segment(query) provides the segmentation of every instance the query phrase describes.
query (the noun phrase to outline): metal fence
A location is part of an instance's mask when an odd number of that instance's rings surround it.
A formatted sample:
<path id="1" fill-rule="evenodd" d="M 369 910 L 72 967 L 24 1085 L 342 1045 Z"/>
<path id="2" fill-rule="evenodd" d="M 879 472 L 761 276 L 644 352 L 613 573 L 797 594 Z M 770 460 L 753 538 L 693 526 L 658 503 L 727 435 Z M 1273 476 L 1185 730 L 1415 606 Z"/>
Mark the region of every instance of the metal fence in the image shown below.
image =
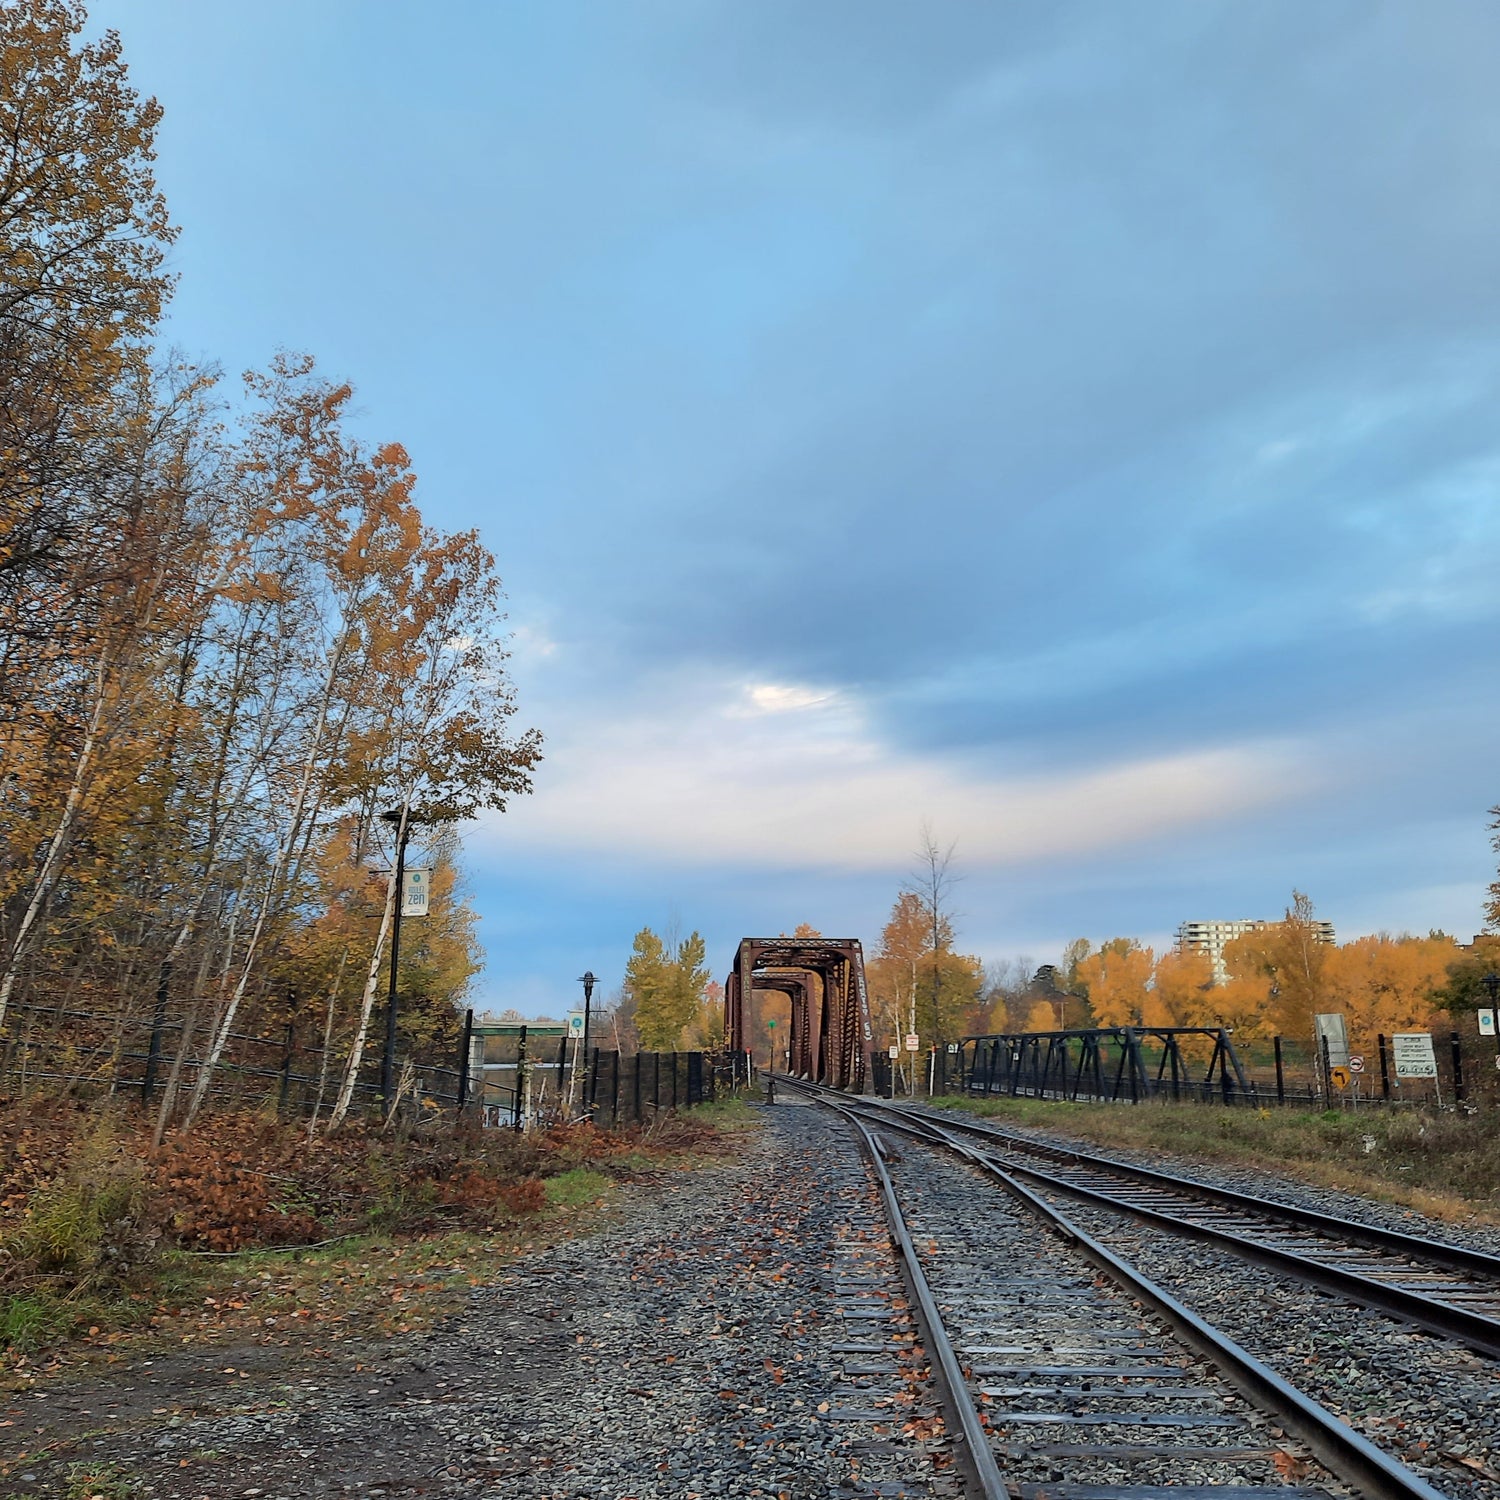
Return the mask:
<path id="1" fill-rule="evenodd" d="M 965 1038 L 954 1054 L 936 1054 L 937 1092 L 952 1087 L 965 1094 L 1120 1102 L 1159 1100 L 1322 1108 L 1417 1105 L 1474 1109 L 1500 1107 L 1500 1047 L 1489 1039 L 1464 1037 L 1457 1031 L 1431 1033 L 1437 1074 L 1431 1078 L 1398 1077 L 1391 1038 L 1381 1035 L 1351 1043 L 1349 1062 L 1335 1066 L 1324 1048 L 1306 1040 L 1278 1037 L 1235 1044 L 1226 1030 L 1182 1028 L 1119 1028 Z M 877 1090 L 889 1091 L 890 1065 L 877 1058 Z"/>
<path id="2" fill-rule="evenodd" d="M 549 1035 L 527 1041 L 525 1029 L 507 1045 L 478 1035 L 468 1011 L 451 1064 L 397 1054 L 394 1076 L 404 1114 L 471 1109 L 483 1124 L 509 1128 L 588 1115 L 604 1128 L 648 1123 L 664 1111 L 701 1103 L 749 1080 L 753 1069 L 747 1055 L 694 1052 L 627 1054 L 593 1048 L 586 1070 L 578 1041 Z M 178 1098 L 186 1098 L 196 1086 L 210 1039 L 209 1027 L 200 1027 L 180 1059 L 183 1023 L 119 1017 L 53 1007 L 11 1006 L 14 1034 L 0 1044 L 0 1078 L 11 1097 L 67 1091 L 86 1098 L 133 1098 L 148 1106 L 159 1100 L 174 1064 L 178 1070 Z M 207 1092 L 213 1103 L 235 1107 L 272 1108 L 289 1119 L 331 1109 L 343 1077 L 347 1056 L 305 1043 L 290 1023 L 276 1037 L 232 1032 Z M 380 1111 L 387 1107 L 381 1084 L 381 1048 L 368 1047 L 355 1086 L 355 1110 Z"/>
<path id="3" fill-rule="evenodd" d="M 183 1052 L 183 1021 L 113 1016 L 81 1010 L 26 1004 L 10 1007 L 11 1034 L 0 1045 L 0 1073 L 6 1092 L 17 1098 L 40 1092 L 71 1092 L 83 1097 L 135 1098 L 148 1105 L 159 1098 L 175 1065 L 178 1071 L 178 1098 L 186 1097 L 196 1087 L 211 1040 L 211 1028 L 205 1023 L 189 1036 Z M 343 1078 L 348 1056 L 308 1042 L 292 1021 L 271 1037 L 231 1031 L 206 1093 L 214 1103 L 245 1107 L 273 1107 L 290 1118 L 332 1106 Z M 461 1064 L 468 1047 L 452 1044 L 452 1066 L 435 1061 L 436 1047 L 423 1057 L 397 1056 L 396 1082 L 408 1107 L 454 1108 L 466 1103 L 471 1081 Z M 379 1108 L 383 1102 L 380 1046 L 367 1047 L 353 1090 L 356 1108 Z"/>

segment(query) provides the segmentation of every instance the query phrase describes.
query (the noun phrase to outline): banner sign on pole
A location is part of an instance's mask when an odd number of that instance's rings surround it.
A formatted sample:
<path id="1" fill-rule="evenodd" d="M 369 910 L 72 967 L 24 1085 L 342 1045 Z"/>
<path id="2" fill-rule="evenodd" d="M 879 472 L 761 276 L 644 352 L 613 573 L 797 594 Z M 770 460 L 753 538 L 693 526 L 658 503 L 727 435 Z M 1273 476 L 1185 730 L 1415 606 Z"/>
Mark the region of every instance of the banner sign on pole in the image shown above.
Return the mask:
<path id="1" fill-rule="evenodd" d="M 1495 1010 L 1488 1008 L 1480 1008 L 1477 1012 L 1479 1034 L 1483 1036 L 1495 1036 L 1496 1032 Z"/>
<path id="2" fill-rule="evenodd" d="M 402 917 L 426 917 L 429 913 L 430 870 L 422 868 L 408 868 L 404 870 Z"/>
<path id="3" fill-rule="evenodd" d="M 1425 1078 L 1436 1078 L 1437 1071 L 1431 1034 L 1427 1032 L 1393 1034 L 1391 1041 L 1396 1077 Z"/>
<path id="4" fill-rule="evenodd" d="M 568 1012 L 567 1021 L 568 1032 L 570 1036 L 581 1038 L 584 1032 L 585 1017 L 583 1012 Z"/>

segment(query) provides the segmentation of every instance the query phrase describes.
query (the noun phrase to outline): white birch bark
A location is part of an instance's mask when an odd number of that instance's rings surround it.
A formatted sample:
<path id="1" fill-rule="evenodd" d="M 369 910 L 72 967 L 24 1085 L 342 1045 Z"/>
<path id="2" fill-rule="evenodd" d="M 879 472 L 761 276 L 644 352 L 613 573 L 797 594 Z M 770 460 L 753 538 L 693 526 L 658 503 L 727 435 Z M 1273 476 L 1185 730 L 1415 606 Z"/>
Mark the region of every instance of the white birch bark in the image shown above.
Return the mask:
<path id="1" fill-rule="evenodd" d="M 341 1125 L 350 1107 L 362 1058 L 367 1029 L 377 994 L 385 947 L 394 921 L 395 905 L 398 895 L 393 861 L 381 922 L 367 972 L 361 1000 L 360 1013 L 338 1097 L 328 1123 L 327 1132 L 331 1133 Z M 397 835 L 398 843 L 405 836 L 410 802 L 409 796 L 402 806 Z"/>
<path id="2" fill-rule="evenodd" d="M 344 630 L 330 661 L 321 692 L 317 722 L 306 752 L 284 839 L 279 844 L 262 892 L 255 923 L 241 963 L 239 978 L 214 1035 L 209 1054 L 200 1069 L 183 1124 L 192 1124 L 205 1100 L 212 1077 L 232 1031 L 234 1019 L 248 989 L 270 915 L 298 843 L 325 736 L 334 684 L 344 659 L 348 633 Z"/>
<path id="3" fill-rule="evenodd" d="M 62 865 L 66 849 L 78 822 L 104 725 L 107 699 L 106 684 L 112 657 L 107 653 L 100 659 L 95 676 L 95 702 L 63 809 L 49 843 L 0 980 L 0 1030 L 4 1027 L 6 1015 L 20 967 L 34 942 L 38 922 L 50 896 Z"/>

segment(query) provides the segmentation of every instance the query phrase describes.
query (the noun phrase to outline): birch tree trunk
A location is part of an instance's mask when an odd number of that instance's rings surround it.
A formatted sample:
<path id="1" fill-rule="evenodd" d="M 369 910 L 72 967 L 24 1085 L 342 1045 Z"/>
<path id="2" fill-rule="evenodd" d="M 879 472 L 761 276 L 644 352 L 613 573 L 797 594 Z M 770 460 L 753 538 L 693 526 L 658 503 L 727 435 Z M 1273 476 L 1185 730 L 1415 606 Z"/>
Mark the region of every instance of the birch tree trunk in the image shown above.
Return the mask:
<path id="1" fill-rule="evenodd" d="M 61 869 L 65 852 L 78 822 L 104 725 L 107 700 L 106 685 L 112 659 L 108 652 L 101 657 L 95 673 L 95 704 L 75 768 L 63 810 L 49 843 L 0 980 L 0 1031 L 4 1026 L 7 1012 L 20 966 L 35 940 L 38 921 Z"/>
<path id="2" fill-rule="evenodd" d="M 331 1133 L 341 1125 L 350 1107 L 362 1058 L 366 1033 L 377 993 L 385 946 L 393 924 L 397 891 L 393 864 L 380 926 L 368 968 L 361 1000 L 360 1013 L 339 1094 L 327 1126 L 327 1133 Z M 403 804 L 398 839 L 404 836 L 409 808 Z"/>
<path id="3" fill-rule="evenodd" d="M 213 1075 L 232 1031 L 234 1019 L 248 989 L 271 912 L 299 839 L 326 731 L 333 688 L 344 659 L 348 632 L 342 631 L 339 644 L 332 654 L 321 692 L 317 722 L 305 756 L 285 835 L 279 845 L 261 895 L 254 926 L 243 958 L 238 981 L 214 1035 L 208 1055 L 200 1069 L 183 1123 L 189 1127 L 202 1107 Z"/>

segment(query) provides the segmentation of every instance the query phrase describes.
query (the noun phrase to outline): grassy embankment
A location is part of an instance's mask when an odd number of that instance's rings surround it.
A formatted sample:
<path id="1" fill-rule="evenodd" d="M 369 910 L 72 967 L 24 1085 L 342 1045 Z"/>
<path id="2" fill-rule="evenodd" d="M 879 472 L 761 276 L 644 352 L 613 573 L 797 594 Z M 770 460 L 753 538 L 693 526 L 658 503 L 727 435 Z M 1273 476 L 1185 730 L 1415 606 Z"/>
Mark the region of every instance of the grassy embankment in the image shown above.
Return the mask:
<path id="1" fill-rule="evenodd" d="M 1237 1108 L 1190 1104 L 1103 1105 L 1027 1099 L 974 1099 L 948 1097 L 933 1103 L 1018 1126 L 1028 1126 L 1068 1135 L 1107 1148 L 1170 1152 L 1185 1158 L 1255 1167 L 1280 1172 L 1320 1186 L 1354 1192 L 1450 1220 L 1472 1219 L 1500 1224 L 1500 1130 L 1489 1116 L 1377 1109 L 1323 1112 Z"/>
<path id="2" fill-rule="evenodd" d="M 43 1368 L 82 1357 L 120 1358 L 126 1349 L 244 1344 L 297 1345 L 316 1354 L 336 1341 L 412 1331 L 458 1308 L 469 1291 L 509 1260 L 593 1227 L 616 1208 L 621 1187 L 722 1157 L 755 1116 L 741 1100 L 731 1099 L 660 1119 L 650 1130 L 613 1134 L 578 1125 L 531 1134 L 432 1127 L 400 1139 L 358 1129 L 310 1142 L 298 1127 L 251 1114 L 221 1118 L 150 1153 L 141 1122 L 126 1110 L 85 1111 L 64 1106 L 0 1112 L 0 1377 L 28 1379 Z"/>

